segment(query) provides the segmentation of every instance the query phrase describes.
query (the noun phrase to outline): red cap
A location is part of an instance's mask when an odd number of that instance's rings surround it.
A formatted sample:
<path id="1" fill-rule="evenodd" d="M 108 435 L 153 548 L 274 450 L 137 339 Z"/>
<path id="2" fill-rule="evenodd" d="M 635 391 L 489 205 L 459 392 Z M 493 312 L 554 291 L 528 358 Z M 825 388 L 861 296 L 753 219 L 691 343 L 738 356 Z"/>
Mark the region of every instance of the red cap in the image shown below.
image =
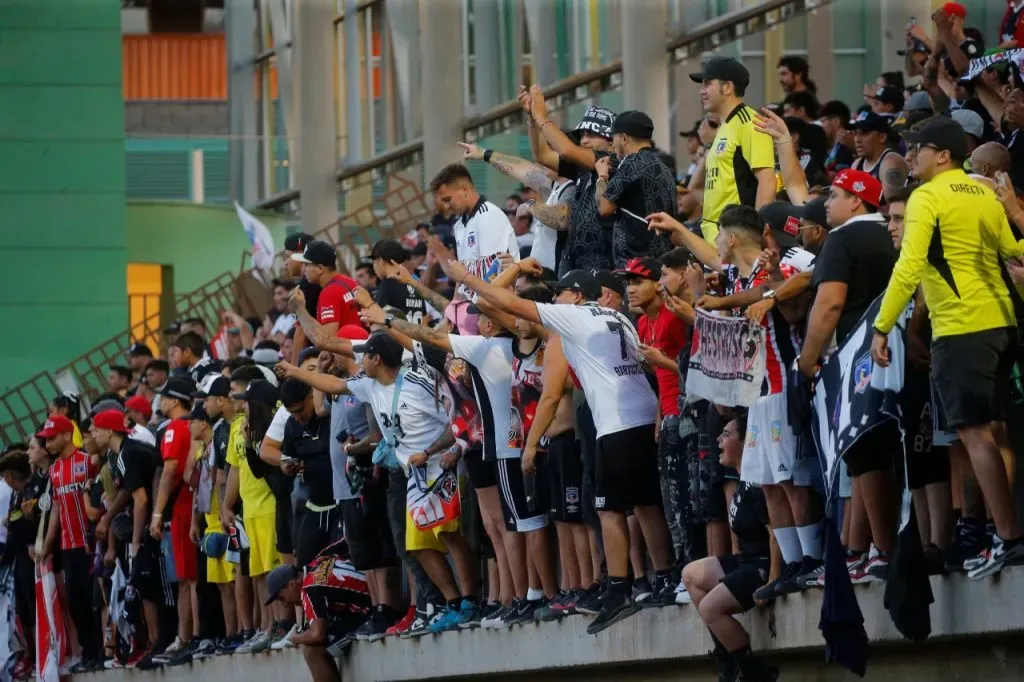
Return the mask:
<path id="1" fill-rule="evenodd" d="M 942 9 L 947 16 L 955 16 L 965 20 L 967 11 L 963 4 L 955 2 L 947 2 L 943 4 Z"/>
<path id="2" fill-rule="evenodd" d="M 851 169 L 843 169 L 834 179 L 833 186 L 840 188 L 858 197 L 863 201 L 876 207 L 881 206 L 882 196 L 882 184 L 867 172 Z"/>
<path id="3" fill-rule="evenodd" d="M 109 409 L 98 413 L 93 418 L 92 425 L 99 429 L 107 429 L 115 432 L 124 434 L 129 432 L 126 422 L 124 413 L 117 409 Z"/>
<path id="4" fill-rule="evenodd" d="M 354 324 L 349 324 L 340 326 L 336 334 L 336 338 L 351 340 L 365 340 L 369 338 L 369 332 L 362 326 Z"/>
<path id="5" fill-rule="evenodd" d="M 152 406 L 151 401 L 140 395 L 136 395 L 127 399 L 125 403 L 125 409 L 139 412 L 148 420 L 152 414 Z"/>
<path id="6" fill-rule="evenodd" d="M 629 278 L 640 278 L 657 281 L 661 278 L 661 264 L 656 258 L 636 257 L 628 261 L 625 268 L 615 270 L 614 274 Z"/>
<path id="7" fill-rule="evenodd" d="M 74 433 L 74 424 L 70 419 L 62 415 L 54 415 L 46 420 L 43 429 L 36 434 L 39 438 L 48 439 L 62 433 Z"/>

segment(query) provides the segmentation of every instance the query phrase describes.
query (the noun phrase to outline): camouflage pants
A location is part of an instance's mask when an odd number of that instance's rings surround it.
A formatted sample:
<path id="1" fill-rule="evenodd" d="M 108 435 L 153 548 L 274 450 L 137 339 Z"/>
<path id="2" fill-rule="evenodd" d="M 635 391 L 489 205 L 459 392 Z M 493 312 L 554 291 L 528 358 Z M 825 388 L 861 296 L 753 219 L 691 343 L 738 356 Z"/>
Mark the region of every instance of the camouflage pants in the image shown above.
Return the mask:
<path id="1" fill-rule="evenodd" d="M 690 527 L 692 516 L 686 442 L 680 434 L 680 416 L 671 416 L 663 418 L 659 438 L 658 460 L 659 476 L 664 512 L 671 538 L 675 556 L 685 563 L 692 540 L 693 531 Z"/>

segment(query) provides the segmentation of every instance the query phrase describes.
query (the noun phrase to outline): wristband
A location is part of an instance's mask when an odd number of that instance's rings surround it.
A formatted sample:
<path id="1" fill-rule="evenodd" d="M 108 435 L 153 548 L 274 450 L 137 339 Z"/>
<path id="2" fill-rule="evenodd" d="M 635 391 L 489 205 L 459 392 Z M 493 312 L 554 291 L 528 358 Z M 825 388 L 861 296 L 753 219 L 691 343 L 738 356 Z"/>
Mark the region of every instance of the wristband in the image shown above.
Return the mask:
<path id="1" fill-rule="evenodd" d="M 784 138 L 777 140 L 776 139 L 776 144 L 779 145 L 787 144 L 792 142 L 792 137 L 786 137 L 788 138 Z"/>
<path id="2" fill-rule="evenodd" d="M 484 151 L 483 156 L 482 158 L 485 163 L 490 163 L 491 156 L 493 155 L 493 150 L 489 149 L 488 149 Z"/>
<path id="3" fill-rule="evenodd" d="M 155 519 L 162 519 L 162 514 L 160 513 L 155 513 L 155 511 L 152 515 L 152 518 Z"/>

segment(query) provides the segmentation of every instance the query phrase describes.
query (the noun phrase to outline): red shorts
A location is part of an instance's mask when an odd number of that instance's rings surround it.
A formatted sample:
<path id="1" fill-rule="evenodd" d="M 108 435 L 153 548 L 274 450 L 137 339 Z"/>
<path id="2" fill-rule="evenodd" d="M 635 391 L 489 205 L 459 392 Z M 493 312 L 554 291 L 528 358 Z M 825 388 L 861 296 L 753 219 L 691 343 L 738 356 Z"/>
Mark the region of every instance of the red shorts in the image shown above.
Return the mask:
<path id="1" fill-rule="evenodd" d="M 190 538 L 191 514 L 191 496 L 188 496 L 188 504 L 183 504 L 179 496 L 178 503 L 174 506 L 171 522 L 171 543 L 176 574 L 179 581 L 198 581 L 198 547 Z"/>

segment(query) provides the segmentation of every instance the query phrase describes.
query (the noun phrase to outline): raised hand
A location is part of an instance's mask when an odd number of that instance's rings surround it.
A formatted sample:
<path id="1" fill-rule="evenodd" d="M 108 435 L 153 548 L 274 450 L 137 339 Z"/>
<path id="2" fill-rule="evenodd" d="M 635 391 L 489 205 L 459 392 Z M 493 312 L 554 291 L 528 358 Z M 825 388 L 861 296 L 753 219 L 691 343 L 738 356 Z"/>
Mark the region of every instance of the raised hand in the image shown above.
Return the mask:
<path id="1" fill-rule="evenodd" d="M 665 212 L 657 212 L 646 217 L 649 229 L 653 229 L 659 232 L 664 232 L 669 233 L 679 231 L 686 229 L 680 222 Z"/>
<path id="2" fill-rule="evenodd" d="M 478 146 L 471 143 L 457 142 L 456 144 L 463 150 L 463 160 L 483 160 L 484 150 Z"/>
<path id="3" fill-rule="evenodd" d="M 756 129 L 772 137 L 775 142 L 791 139 L 790 132 L 783 119 L 766 107 L 760 110 L 760 114 L 754 118 L 753 122 Z"/>

